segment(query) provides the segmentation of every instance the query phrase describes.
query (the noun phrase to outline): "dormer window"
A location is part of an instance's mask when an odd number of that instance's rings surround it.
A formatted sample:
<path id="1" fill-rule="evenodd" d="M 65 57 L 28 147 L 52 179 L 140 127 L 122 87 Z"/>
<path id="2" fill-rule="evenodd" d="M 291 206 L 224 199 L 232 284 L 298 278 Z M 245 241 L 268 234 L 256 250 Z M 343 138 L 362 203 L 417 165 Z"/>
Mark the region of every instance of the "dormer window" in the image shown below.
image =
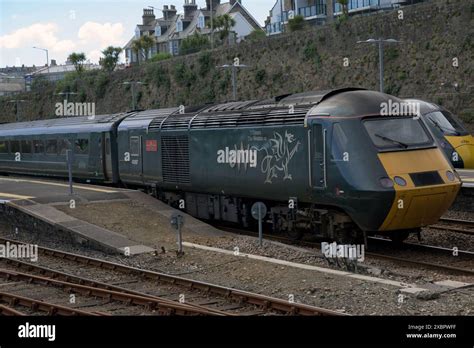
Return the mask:
<path id="1" fill-rule="evenodd" d="M 198 17 L 198 21 L 197 26 L 198 28 L 203 29 L 205 26 L 205 18 L 203 14 L 201 12 Z"/>
<path id="2" fill-rule="evenodd" d="M 182 32 L 183 30 L 183 23 L 180 17 L 176 23 L 176 31 L 178 32 Z"/>
<path id="3" fill-rule="evenodd" d="M 158 37 L 162 35 L 161 26 L 157 25 L 155 28 L 155 36 Z"/>
<path id="4" fill-rule="evenodd" d="M 137 27 L 136 26 L 135 33 L 135 37 L 136 39 L 140 38 L 140 29 Z"/>

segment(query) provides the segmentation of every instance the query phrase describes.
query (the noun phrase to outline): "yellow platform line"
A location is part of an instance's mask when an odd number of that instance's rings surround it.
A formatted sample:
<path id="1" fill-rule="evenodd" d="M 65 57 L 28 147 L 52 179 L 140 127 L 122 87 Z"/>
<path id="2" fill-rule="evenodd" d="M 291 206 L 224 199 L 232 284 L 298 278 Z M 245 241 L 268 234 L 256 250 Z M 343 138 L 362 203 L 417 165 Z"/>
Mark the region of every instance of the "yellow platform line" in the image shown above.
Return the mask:
<path id="1" fill-rule="evenodd" d="M 0 181 L 4 180 L 4 181 L 25 182 L 36 184 L 55 186 L 64 187 L 69 187 L 69 184 L 65 184 L 36 180 L 18 179 L 4 178 L 0 178 Z M 92 191 L 106 193 L 112 193 L 119 192 L 116 190 L 111 190 L 99 188 L 88 187 L 76 184 L 74 184 L 74 189 L 79 189 Z"/>
<path id="2" fill-rule="evenodd" d="M 29 196 L 19 195 L 7 193 L 4 193 L 0 192 L 0 198 L 4 198 L 21 199 L 31 199 L 35 197 Z"/>

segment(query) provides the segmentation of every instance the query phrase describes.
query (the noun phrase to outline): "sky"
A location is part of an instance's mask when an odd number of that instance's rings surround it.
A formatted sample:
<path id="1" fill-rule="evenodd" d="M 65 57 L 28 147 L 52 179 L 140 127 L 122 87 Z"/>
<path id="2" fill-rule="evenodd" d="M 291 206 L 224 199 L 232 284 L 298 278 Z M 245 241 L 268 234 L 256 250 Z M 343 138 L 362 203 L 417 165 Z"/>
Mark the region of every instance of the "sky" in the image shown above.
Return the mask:
<path id="1" fill-rule="evenodd" d="M 165 4 L 169 5 L 174 4 L 181 13 L 184 0 L 48 0 L 0 0 L 0 67 L 11 66 L 40 66 L 46 64 L 46 51 L 31 48 L 34 46 L 48 49 L 49 59 L 55 59 L 59 65 L 64 63 L 71 52 L 84 52 L 91 63 L 97 63 L 101 55 L 100 51 L 110 45 L 123 47 L 134 34 L 134 30 L 137 24 L 141 23 L 143 8 L 150 6 L 162 8 Z M 270 11 L 276 0 L 242 0 L 243 4 L 262 26 Z M 196 0 L 199 7 L 205 7 L 205 0 Z M 221 0 L 222 4 L 228 0 Z"/>

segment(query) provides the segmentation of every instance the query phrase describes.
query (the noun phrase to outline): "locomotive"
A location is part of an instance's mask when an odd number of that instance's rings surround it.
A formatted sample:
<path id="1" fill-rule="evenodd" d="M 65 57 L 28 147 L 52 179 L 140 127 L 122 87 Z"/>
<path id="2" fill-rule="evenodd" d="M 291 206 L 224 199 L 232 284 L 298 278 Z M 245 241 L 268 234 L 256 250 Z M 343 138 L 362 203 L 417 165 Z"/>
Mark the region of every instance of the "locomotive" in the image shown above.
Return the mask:
<path id="1" fill-rule="evenodd" d="M 448 110 L 436 104 L 416 99 L 410 99 L 406 102 L 413 103 L 418 103 L 420 106 L 420 113 L 426 123 L 429 127 L 433 135 L 438 141 L 445 154 L 450 160 L 455 168 L 474 169 L 474 138 L 466 129 L 458 118 Z"/>
<path id="2" fill-rule="evenodd" d="M 338 241 L 354 241 L 372 234 L 388 234 L 392 239 L 400 241 L 423 226 L 435 223 L 453 202 L 461 186 L 459 178 L 422 121 L 413 115 L 382 115 L 381 106 L 405 103 L 401 99 L 379 92 L 355 88 L 285 95 L 271 99 L 234 102 L 191 108 L 179 107 L 87 117 L 76 117 L 0 125 L 0 172 L 20 174 L 67 177 L 66 150 L 74 152 L 72 170 L 74 179 L 144 188 L 158 198 L 200 219 L 236 223 L 244 227 L 252 227 L 255 223 L 251 216 L 251 205 L 259 200 L 269 209 L 264 221 L 277 233 L 286 233 L 296 238 L 306 231 Z"/>

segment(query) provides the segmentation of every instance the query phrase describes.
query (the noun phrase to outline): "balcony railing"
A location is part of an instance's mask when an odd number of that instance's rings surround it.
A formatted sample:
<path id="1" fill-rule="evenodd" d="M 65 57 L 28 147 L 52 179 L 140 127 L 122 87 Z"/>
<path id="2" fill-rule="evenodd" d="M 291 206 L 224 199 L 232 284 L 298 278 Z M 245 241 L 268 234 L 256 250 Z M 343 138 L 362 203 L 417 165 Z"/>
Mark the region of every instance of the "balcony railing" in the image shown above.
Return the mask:
<path id="1" fill-rule="evenodd" d="M 326 15 L 326 2 L 325 0 L 323 1 L 317 1 L 316 5 L 304 7 L 300 7 L 298 10 L 298 15 L 300 15 L 304 17 L 304 18 L 317 16 L 318 15 Z"/>
<path id="2" fill-rule="evenodd" d="M 380 0 L 349 0 L 348 3 L 348 11 L 366 7 L 376 6 L 380 7 Z M 339 3 L 335 1 L 334 4 L 334 12 L 342 12 L 342 7 Z"/>

